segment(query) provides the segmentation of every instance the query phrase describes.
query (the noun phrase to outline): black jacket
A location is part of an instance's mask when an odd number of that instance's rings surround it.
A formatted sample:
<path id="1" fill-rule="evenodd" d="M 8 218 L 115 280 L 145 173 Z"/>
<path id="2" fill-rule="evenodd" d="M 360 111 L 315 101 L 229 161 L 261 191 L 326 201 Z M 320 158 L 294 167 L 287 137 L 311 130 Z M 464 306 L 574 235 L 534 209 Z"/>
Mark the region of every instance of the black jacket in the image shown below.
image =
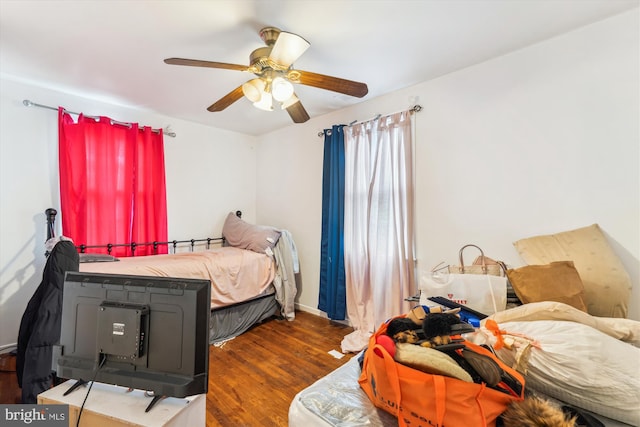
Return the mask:
<path id="1" fill-rule="evenodd" d="M 61 240 L 53 248 L 45 264 L 42 281 L 29 301 L 20 323 L 17 346 L 16 368 L 18 383 L 22 390 L 22 404 L 37 404 L 37 395 L 51 387 L 53 383 L 54 373 L 52 366 L 52 355 L 53 345 L 59 343 L 61 331 L 62 300 L 65 271 L 79 271 L 79 257 L 73 242 L 66 240 Z"/>

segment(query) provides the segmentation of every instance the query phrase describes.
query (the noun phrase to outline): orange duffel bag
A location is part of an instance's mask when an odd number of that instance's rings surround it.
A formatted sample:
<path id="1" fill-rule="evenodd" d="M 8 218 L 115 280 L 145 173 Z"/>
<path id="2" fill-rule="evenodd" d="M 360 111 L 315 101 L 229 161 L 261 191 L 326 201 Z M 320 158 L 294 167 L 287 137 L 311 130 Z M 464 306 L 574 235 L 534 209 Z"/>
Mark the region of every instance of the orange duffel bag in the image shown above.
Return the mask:
<path id="1" fill-rule="evenodd" d="M 489 357 L 504 371 L 504 377 L 511 379 L 506 383 L 501 383 L 494 387 L 490 387 L 485 383 L 468 382 L 453 377 L 428 373 L 396 362 L 386 349 L 377 343 L 377 337 L 386 333 L 388 322 L 382 325 L 375 334 L 371 336 L 368 347 L 365 353 L 359 383 L 374 405 L 396 416 L 399 426 L 450 427 L 494 427 L 497 419 L 507 408 L 512 401 L 520 401 L 524 399 L 524 379 L 520 374 L 503 363 L 489 350 L 465 340 L 461 343 L 469 351 Z"/>

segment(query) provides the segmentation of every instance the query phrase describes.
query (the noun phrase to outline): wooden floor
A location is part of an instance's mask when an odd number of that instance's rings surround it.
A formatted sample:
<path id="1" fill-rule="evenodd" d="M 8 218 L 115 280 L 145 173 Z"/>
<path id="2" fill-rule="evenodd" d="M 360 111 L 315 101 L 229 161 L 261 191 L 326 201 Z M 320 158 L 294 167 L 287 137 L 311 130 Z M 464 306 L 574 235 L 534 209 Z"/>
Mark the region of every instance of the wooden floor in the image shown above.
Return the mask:
<path id="1" fill-rule="evenodd" d="M 16 365 L 15 356 L 11 355 L 8 353 L 0 354 L 0 404 L 13 404 L 20 403 L 20 390 L 18 386 L 16 374 Z"/>
<path id="2" fill-rule="evenodd" d="M 296 312 L 296 321 L 271 320 L 228 342 L 220 348 L 211 347 L 210 356 L 209 391 L 207 397 L 207 427 L 222 426 L 288 426 L 288 406 L 295 395 L 301 390 L 348 361 L 352 354 L 337 360 L 327 352 L 334 350 L 340 351 L 341 339 L 353 329 L 304 312 Z"/>
<path id="3" fill-rule="evenodd" d="M 338 360 L 328 353 L 331 349 L 339 351 L 342 337 L 353 330 L 349 327 L 305 312 L 296 312 L 296 320 L 291 322 L 277 319 L 269 320 L 219 347 L 210 346 L 210 357 L 209 389 L 207 396 L 207 427 L 271 427 L 286 427 L 288 423 L 288 409 L 293 397 L 301 390 L 348 361 L 353 355 L 349 354 Z M 10 369 L 11 364 L 7 363 L 0 373 L 0 403 L 18 403 L 19 393 L 15 379 L 15 360 L 12 373 Z"/>

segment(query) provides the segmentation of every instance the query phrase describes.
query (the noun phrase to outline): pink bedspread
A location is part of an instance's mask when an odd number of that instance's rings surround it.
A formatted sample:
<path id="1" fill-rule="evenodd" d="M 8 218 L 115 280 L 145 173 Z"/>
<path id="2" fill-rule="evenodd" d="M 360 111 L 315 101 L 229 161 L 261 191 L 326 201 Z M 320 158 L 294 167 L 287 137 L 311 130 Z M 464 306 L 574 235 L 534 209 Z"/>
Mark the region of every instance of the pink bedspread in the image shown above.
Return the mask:
<path id="1" fill-rule="evenodd" d="M 217 308 L 248 300 L 267 292 L 275 276 L 275 265 L 273 259 L 267 255 L 232 247 L 222 247 L 200 252 L 189 252 L 174 254 L 122 258 L 116 262 L 80 263 L 80 271 L 113 274 L 123 274 L 153 276 L 161 276 L 183 278 L 203 278 L 211 280 L 211 308 Z"/>

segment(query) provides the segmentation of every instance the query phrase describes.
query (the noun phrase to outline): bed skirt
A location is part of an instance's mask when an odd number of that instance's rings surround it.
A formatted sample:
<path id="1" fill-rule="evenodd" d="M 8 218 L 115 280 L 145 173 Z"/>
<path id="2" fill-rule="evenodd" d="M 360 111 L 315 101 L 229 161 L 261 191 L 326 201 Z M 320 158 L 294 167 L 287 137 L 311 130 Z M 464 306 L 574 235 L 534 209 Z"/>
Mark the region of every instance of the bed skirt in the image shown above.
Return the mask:
<path id="1" fill-rule="evenodd" d="M 256 324 L 260 323 L 273 316 L 278 316 L 280 313 L 280 306 L 275 298 L 275 294 L 271 293 L 240 303 L 217 309 L 211 310 L 210 329 L 210 344 L 217 344 L 236 337 L 243 333 Z"/>

